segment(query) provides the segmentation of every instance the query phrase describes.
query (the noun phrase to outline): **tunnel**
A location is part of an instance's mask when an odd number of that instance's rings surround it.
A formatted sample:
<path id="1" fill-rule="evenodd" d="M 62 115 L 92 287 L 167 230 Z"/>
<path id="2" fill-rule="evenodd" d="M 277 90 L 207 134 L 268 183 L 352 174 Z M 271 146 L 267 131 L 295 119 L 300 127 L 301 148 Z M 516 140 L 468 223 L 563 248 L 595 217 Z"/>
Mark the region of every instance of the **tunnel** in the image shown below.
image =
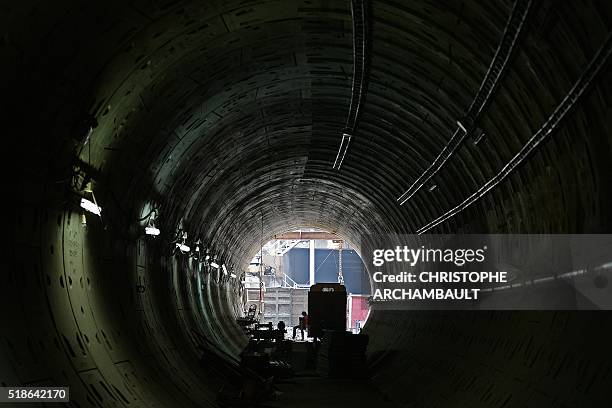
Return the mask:
<path id="1" fill-rule="evenodd" d="M 612 77 L 610 73 L 612 3 L 604 0 L 563 1 L 301 0 L 241 0 L 3 1 L 0 7 L 3 111 L 3 202 L 6 207 L 0 295 L 0 386 L 70 386 L 70 407 L 217 407 L 219 390 L 236 390 L 241 367 L 235 362 L 248 340 L 234 319 L 241 314 L 239 274 L 264 241 L 300 227 L 320 228 L 357 243 L 364 234 L 471 233 L 496 234 L 608 234 L 612 229 Z M 380 393 L 379 407 L 610 407 L 612 318 L 609 311 L 543 310 L 445 311 L 374 311 L 367 321 L 369 384 Z M 183 244 L 224 265 L 225 273 L 207 268 L 180 248 Z M 96 215 L 78 206 L 84 196 L 101 209 Z M 152 220 L 161 233 L 156 238 L 142 233 Z M 315 406 L 326 406 L 323 393 L 311 397 Z"/>

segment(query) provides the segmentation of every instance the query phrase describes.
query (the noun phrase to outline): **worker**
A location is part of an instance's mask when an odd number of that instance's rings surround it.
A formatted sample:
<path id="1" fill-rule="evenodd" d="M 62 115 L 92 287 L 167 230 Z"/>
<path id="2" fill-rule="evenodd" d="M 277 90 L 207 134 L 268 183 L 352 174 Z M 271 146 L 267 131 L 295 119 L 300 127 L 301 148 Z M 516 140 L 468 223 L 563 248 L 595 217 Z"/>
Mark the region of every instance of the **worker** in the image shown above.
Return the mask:
<path id="1" fill-rule="evenodd" d="M 293 340 L 295 340 L 297 330 L 300 329 L 301 333 L 301 336 L 302 340 L 305 340 L 304 334 L 304 330 L 308 330 L 308 315 L 306 311 L 301 312 L 302 315 L 303 316 L 299 318 L 299 324 L 293 327 Z"/>
<path id="2" fill-rule="evenodd" d="M 284 340 L 286 331 L 286 326 L 284 322 L 283 321 L 279 321 L 277 325 L 277 328 L 275 338 L 276 342 L 281 342 Z"/>

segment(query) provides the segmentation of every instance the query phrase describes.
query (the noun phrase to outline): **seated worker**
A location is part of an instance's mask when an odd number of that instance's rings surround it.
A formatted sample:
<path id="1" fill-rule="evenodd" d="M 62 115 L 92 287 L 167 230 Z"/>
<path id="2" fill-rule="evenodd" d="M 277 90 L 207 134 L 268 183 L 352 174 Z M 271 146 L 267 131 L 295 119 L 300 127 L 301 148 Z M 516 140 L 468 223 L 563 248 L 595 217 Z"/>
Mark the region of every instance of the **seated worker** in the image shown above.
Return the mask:
<path id="1" fill-rule="evenodd" d="M 299 318 L 299 324 L 293 327 L 293 338 L 295 341 L 296 333 L 297 329 L 300 329 L 301 333 L 302 340 L 305 340 L 304 334 L 304 330 L 308 330 L 308 315 L 306 311 L 301 312 L 302 316 L 302 317 Z"/>

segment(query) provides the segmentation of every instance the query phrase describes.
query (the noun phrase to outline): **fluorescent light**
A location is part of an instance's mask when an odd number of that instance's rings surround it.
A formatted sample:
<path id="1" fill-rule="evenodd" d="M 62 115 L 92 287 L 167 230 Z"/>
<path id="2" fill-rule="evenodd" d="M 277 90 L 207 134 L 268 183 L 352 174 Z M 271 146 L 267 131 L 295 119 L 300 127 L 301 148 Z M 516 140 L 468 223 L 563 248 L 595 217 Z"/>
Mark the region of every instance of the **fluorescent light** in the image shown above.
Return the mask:
<path id="1" fill-rule="evenodd" d="M 223 272 L 226 276 L 228 274 L 225 264 L 222 265 Z"/>
<path id="2" fill-rule="evenodd" d="M 459 127 L 464 133 L 467 133 L 467 130 L 463 124 L 458 120 L 456 122 Z"/>
<path id="3" fill-rule="evenodd" d="M 181 252 L 188 252 L 190 251 L 190 247 L 182 243 L 176 243 L 177 246 Z"/>
<path id="4" fill-rule="evenodd" d="M 87 199 L 83 198 L 81 198 L 80 206 L 84 209 L 88 211 L 97 215 L 101 215 L 101 213 L 102 209 L 94 203 Z"/>
<path id="5" fill-rule="evenodd" d="M 146 235 L 149 235 L 156 236 L 160 234 L 160 230 L 157 228 L 153 226 L 147 226 L 146 228 L 145 226 L 145 231 Z"/>
<path id="6" fill-rule="evenodd" d="M 210 265 L 215 268 L 218 269 L 219 267 L 219 265 L 215 262 L 211 262 Z"/>
<path id="7" fill-rule="evenodd" d="M 474 145 L 478 145 L 480 142 L 486 135 L 484 131 L 480 131 L 480 133 L 473 142 Z"/>

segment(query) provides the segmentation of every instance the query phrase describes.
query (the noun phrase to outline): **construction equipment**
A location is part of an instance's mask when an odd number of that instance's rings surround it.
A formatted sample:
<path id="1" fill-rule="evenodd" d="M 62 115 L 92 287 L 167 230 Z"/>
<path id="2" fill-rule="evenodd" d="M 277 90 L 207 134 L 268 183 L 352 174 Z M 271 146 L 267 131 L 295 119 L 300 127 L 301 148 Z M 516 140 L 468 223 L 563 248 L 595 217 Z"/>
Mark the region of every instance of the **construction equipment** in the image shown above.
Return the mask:
<path id="1" fill-rule="evenodd" d="M 236 322 L 242 327 L 246 327 L 251 325 L 258 322 L 257 321 L 255 317 L 256 315 L 257 306 L 255 304 L 251 304 L 245 316 L 243 317 L 236 318 Z"/>
<path id="2" fill-rule="evenodd" d="M 347 292 L 345 286 L 339 283 L 317 283 L 311 287 L 308 296 L 309 332 L 309 337 L 321 338 L 323 334 L 323 330 L 337 330 L 344 331 L 346 327 Z"/>

